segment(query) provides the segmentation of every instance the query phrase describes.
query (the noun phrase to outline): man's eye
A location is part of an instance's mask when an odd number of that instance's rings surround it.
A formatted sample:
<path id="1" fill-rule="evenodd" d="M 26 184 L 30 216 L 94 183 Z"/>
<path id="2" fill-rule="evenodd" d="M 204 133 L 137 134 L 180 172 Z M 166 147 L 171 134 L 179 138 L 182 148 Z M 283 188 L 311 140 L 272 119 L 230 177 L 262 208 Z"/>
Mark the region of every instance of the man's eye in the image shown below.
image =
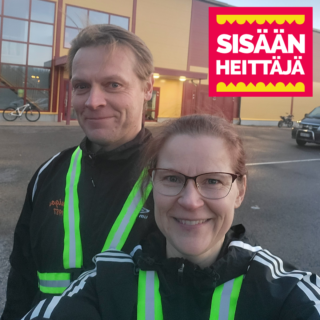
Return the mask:
<path id="1" fill-rule="evenodd" d="M 88 86 L 85 84 L 83 84 L 79 83 L 81 84 L 75 84 L 74 86 L 74 90 L 83 90 L 87 88 Z"/>
<path id="2" fill-rule="evenodd" d="M 113 88 L 118 88 L 119 86 L 119 84 L 117 83 L 112 83 L 109 85 Z"/>

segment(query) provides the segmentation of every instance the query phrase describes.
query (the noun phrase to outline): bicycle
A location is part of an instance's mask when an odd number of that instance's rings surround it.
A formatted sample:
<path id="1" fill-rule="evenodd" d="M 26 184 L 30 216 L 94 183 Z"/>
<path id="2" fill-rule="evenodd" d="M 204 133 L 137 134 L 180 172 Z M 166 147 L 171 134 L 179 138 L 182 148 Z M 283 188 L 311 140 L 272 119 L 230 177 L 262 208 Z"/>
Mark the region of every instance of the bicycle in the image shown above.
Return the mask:
<path id="1" fill-rule="evenodd" d="M 3 110 L 3 118 L 7 121 L 13 121 L 22 116 L 23 113 L 25 112 L 26 119 L 31 122 L 33 122 L 37 121 L 40 117 L 40 112 L 36 107 L 32 107 L 29 103 L 24 105 L 16 108 L 12 107 L 7 107 L 7 108 Z"/>

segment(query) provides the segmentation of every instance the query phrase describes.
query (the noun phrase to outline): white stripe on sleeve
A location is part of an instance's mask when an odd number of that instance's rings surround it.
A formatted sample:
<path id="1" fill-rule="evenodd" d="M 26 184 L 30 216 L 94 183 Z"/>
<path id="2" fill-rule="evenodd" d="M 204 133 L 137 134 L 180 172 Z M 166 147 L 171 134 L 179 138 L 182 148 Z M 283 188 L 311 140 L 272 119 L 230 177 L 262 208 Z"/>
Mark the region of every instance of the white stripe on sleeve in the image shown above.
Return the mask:
<path id="1" fill-rule="evenodd" d="M 30 319 L 32 319 L 36 318 L 39 314 L 43 305 L 46 300 L 45 298 L 44 300 L 43 300 L 40 302 L 39 303 L 34 310 L 31 315 Z"/>
<path id="2" fill-rule="evenodd" d="M 55 158 L 60 154 L 60 152 L 54 156 L 48 161 L 47 161 L 39 171 L 35 182 L 33 188 L 32 197 L 32 201 L 33 201 L 35 193 L 37 188 L 37 184 L 38 182 L 39 176 L 43 171 L 54 159 Z"/>
<path id="3" fill-rule="evenodd" d="M 307 286 L 301 282 L 298 282 L 297 284 L 302 291 L 306 294 L 309 299 L 315 303 L 315 305 L 314 305 L 317 310 L 320 316 L 320 302 L 312 292 L 309 288 L 305 287 Z"/>
<path id="4" fill-rule="evenodd" d="M 59 302 L 62 297 L 63 296 L 57 296 L 53 297 L 44 314 L 44 318 L 47 319 L 49 319 L 54 309 Z"/>
<path id="5" fill-rule="evenodd" d="M 256 246 L 254 247 L 248 244 L 241 241 L 233 241 L 229 244 L 229 248 L 230 246 L 234 246 L 242 248 L 250 251 L 255 252 L 262 250 L 263 249 L 259 246 Z"/>

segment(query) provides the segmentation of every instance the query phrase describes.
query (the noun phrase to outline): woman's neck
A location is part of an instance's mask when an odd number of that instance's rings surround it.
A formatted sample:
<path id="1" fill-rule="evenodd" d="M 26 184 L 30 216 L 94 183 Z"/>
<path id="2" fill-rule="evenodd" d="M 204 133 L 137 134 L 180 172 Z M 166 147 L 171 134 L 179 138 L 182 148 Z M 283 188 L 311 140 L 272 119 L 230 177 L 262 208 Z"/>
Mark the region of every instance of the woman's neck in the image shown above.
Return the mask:
<path id="1" fill-rule="evenodd" d="M 184 253 L 179 251 L 173 246 L 171 244 L 167 242 L 166 249 L 167 258 L 184 258 L 203 269 L 212 265 L 217 259 L 223 244 L 224 240 L 224 238 L 221 239 L 221 240 L 208 250 L 198 255 L 192 255 Z"/>

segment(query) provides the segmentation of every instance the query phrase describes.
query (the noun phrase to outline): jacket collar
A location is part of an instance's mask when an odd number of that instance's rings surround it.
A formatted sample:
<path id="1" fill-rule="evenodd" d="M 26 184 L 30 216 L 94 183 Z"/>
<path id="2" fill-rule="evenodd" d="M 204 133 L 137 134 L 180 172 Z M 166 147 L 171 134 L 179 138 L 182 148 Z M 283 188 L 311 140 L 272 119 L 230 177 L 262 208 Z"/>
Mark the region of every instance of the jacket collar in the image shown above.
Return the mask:
<path id="1" fill-rule="evenodd" d="M 254 258 L 255 252 L 236 246 L 230 245 L 231 242 L 236 241 L 247 244 L 251 247 L 256 245 L 256 241 L 247 238 L 245 229 L 243 225 L 237 225 L 230 228 L 226 236 L 220 253 L 216 261 L 209 267 L 201 269 L 196 265 L 185 259 L 179 258 L 166 258 L 166 241 L 164 236 L 158 231 L 149 235 L 148 239 L 142 242 L 142 250 L 136 252 L 134 259 L 141 270 L 153 270 L 168 275 L 172 280 L 177 282 L 192 283 L 199 292 L 203 292 L 207 290 L 211 290 L 215 287 L 237 277 L 246 273 L 250 262 Z M 180 273 L 183 265 L 182 274 Z"/>
<path id="2" fill-rule="evenodd" d="M 106 151 L 102 149 L 95 153 L 89 151 L 90 140 L 86 136 L 80 144 L 80 147 L 83 152 L 84 156 L 89 156 L 94 159 L 111 160 L 122 160 L 130 158 L 132 154 L 142 149 L 144 145 L 152 136 L 151 132 L 147 128 L 143 127 L 136 137 L 132 140 L 122 145 L 115 149 L 110 151 Z"/>

